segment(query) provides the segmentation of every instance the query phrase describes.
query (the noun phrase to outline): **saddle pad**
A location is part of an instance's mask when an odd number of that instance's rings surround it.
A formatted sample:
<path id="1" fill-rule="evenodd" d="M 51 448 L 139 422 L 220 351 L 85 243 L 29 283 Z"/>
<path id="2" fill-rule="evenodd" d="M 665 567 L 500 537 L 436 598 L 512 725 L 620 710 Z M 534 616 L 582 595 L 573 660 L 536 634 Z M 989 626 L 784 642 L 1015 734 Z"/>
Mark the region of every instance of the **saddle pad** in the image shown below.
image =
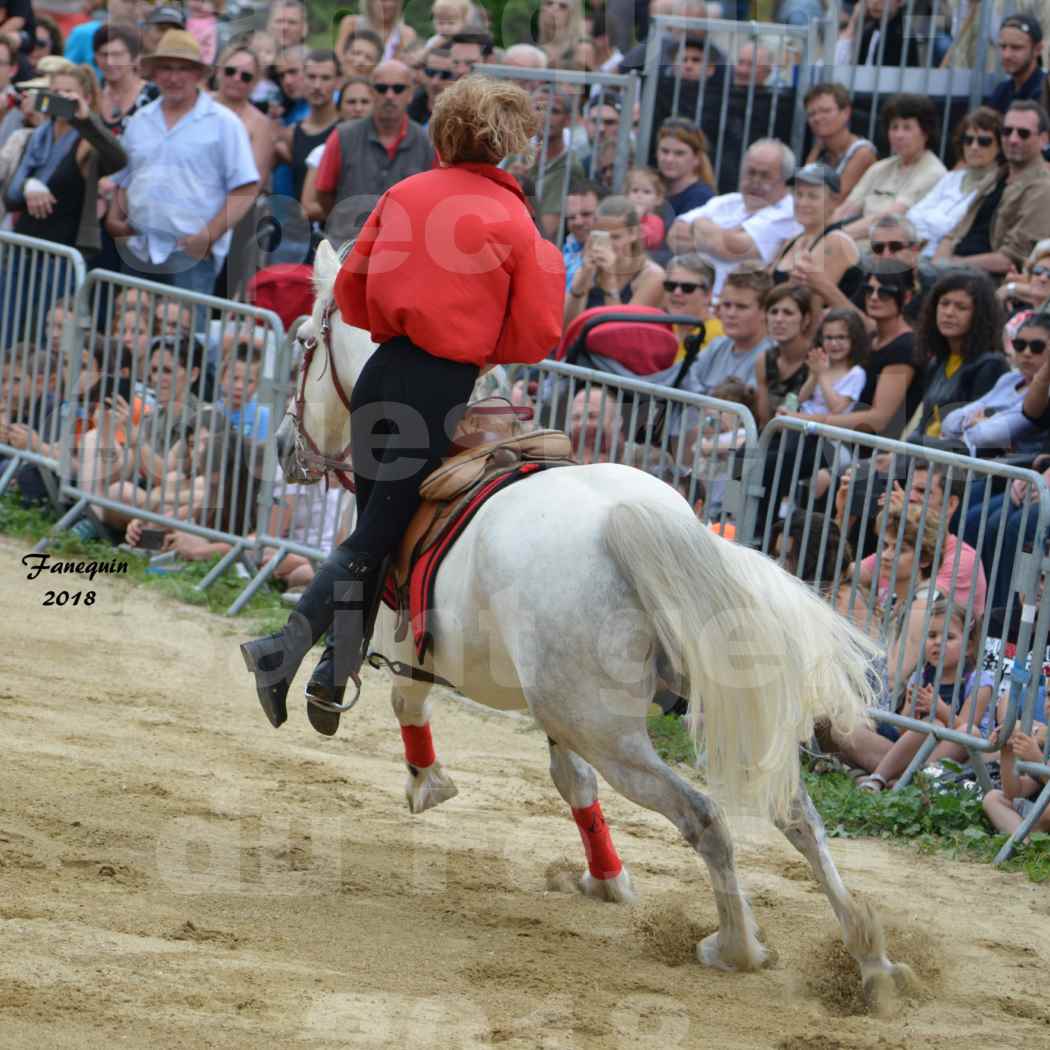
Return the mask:
<path id="1" fill-rule="evenodd" d="M 446 554 L 486 500 L 508 486 L 552 465 L 541 462 L 527 462 L 492 478 L 479 489 L 453 520 L 449 522 L 442 538 L 412 564 L 408 588 L 408 612 L 419 663 L 423 661 L 432 644 L 431 617 L 434 605 L 433 594 L 437 574 Z M 384 603 L 396 613 L 399 609 L 398 593 L 392 572 L 387 578 L 383 598 Z"/>

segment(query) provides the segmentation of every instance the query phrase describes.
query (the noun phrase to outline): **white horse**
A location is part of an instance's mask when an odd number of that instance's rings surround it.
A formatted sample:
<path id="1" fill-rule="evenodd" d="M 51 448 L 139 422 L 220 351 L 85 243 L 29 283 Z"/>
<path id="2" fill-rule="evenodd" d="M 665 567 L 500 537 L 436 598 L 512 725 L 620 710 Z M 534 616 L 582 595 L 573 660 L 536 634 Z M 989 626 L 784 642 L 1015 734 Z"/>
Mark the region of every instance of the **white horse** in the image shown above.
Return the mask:
<path id="1" fill-rule="evenodd" d="M 450 552 L 436 578 L 433 656 L 418 664 L 411 635 L 395 643 L 393 613 L 383 608 L 372 643 L 377 652 L 450 681 L 480 705 L 529 711 L 549 738 L 551 778 L 576 817 L 589 864 L 578 885 L 586 895 L 617 903 L 634 899 L 631 879 L 616 854 L 598 804 L 596 770 L 622 795 L 667 817 L 705 861 L 714 887 L 720 928 L 696 947 L 700 962 L 727 970 L 755 970 L 768 961 L 735 871 L 733 848 L 722 809 L 661 762 L 648 737 L 646 718 L 658 677 L 673 678 L 689 701 L 694 737 L 706 751 L 708 781 L 725 799 L 770 816 L 809 863 L 830 901 L 871 1001 L 881 1006 L 913 979 L 907 967 L 887 959 L 880 924 L 870 909 L 849 896 L 830 857 L 821 821 L 800 781 L 798 748 L 822 718 L 847 731 L 863 719 L 863 707 L 872 700 L 869 673 L 874 646 L 808 588 L 763 555 L 717 537 L 697 521 L 686 501 L 669 485 L 633 467 L 605 464 L 551 469 L 506 488 L 482 507 Z M 349 416 L 336 387 L 347 396 L 374 345 L 366 333 L 344 324 L 331 304 L 331 289 L 339 263 L 324 243 L 315 260 L 316 306 L 299 339 L 316 347 L 301 378 L 299 409 L 282 422 L 277 438 L 282 466 L 290 480 L 317 481 L 323 469 L 303 467 L 301 430 L 321 455 L 337 459 L 349 447 Z M 395 675 L 391 700 L 406 743 L 408 805 L 415 814 L 452 797 L 457 790 L 433 752 L 429 731 L 430 683 Z"/>

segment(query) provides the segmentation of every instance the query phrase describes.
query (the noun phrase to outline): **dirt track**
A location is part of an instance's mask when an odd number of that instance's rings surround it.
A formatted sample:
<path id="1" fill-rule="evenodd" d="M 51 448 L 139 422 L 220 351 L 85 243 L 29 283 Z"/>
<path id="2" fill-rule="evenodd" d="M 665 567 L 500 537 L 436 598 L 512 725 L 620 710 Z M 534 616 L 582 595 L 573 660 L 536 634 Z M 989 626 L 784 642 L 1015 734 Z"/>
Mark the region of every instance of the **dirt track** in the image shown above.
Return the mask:
<path id="1" fill-rule="evenodd" d="M 780 962 L 760 975 L 715 974 L 690 961 L 692 944 L 715 925 L 707 878 L 669 825 L 606 791 L 602 801 L 643 900 L 635 909 L 599 904 L 571 893 L 569 874 L 583 867 L 577 834 L 547 774 L 544 738 L 525 721 L 442 704 L 434 720 L 437 749 L 460 788 L 459 797 L 415 819 L 404 809 L 399 737 L 381 676 L 370 678 L 367 696 L 333 741 L 314 735 L 298 706 L 281 732 L 272 731 L 258 709 L 236 650 L 241 626 L 159 600 L 151 593 L 99 577 L 94 608 L 42 609 L 45 580 L 26 582 L 16 546 L 0 541 L 0 618 L 7 643 L 0 654 L 0 1047 L 28 1050 L 126 1045 L 138 1048 L 490 1047 L 589 1050 L 686 1047 L 815 1050 L 1050 1046 L 1048 891 L 982 866 L 949 863 L 872 842 L 834 844 L 846 880 L 880 905 L 897 955 L 916 967 L 929 993 L 886 1022 L 861 1015 L 856 974 L 838 943 L 828 907 L 789 846 L 773 834 L 746 829 L 738 853 L 755 911 Z M 928 902 L 940 915 L 924 930 L 918 919 Z"/>

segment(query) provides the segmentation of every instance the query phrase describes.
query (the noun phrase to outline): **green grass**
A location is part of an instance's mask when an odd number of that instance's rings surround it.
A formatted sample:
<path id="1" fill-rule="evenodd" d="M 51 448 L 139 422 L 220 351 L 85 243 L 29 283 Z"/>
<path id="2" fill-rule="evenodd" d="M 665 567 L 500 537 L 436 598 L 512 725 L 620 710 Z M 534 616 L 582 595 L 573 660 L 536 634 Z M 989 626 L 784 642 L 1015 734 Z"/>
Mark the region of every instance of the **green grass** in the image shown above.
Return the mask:
<path id="1" fill-rule="evenodd" d="M 148 560 L 117 550 L 107 543 L 82 541 L 72 533 L 64 532 L 54 537 L 47 551 L 54 558 L 94 559 L 107 562 L 117 558 L 128 562 L 128 573 L 107 578 L 148 587 L 183 603 L 223 614 L 248 582 L 238 577 L 231 569 L 204 591 L 195 589 L 219 559 L 202 562 L 180 562 L 180 572 L 162 575 L 146 572 Z M 0 498 L 0 534 L 25 542 L 26 552 L 39 540 L 48 535 L 54 521 L 51 516 L 39 510 L 22 508 L 17 497 L 9 493 Z M 233 622 L 242 623 L 246 634 L 267 633 L 278 629 L 287 619 L 288 607 L 281 602 L 279 592 L 265 584 Z"/>
<path id="2" fill-rule="evenodd" d="M 1008 837 L 997 832 L 984 815 L 978 793 L 956 785 L 943 785 L 920 774 L 915 782 L 902 790 L 875 794 L 860 791 L 844 773 L 816 773 L 805 767 L 802 776 L 831 838 L 877 838 L 909 843 L 924 852 L 945 852 L 957 858 L 991 862 Z M 692 763 L 694 756 L 691 740 L 678 717 L 656 716 L 649 718 L 650 737 L 664 761 Z M 1050 834 L 1037 833 L 1003 865 L 1003 871 L 1023 871 L 1034 883 L 1050 880 Z"/>

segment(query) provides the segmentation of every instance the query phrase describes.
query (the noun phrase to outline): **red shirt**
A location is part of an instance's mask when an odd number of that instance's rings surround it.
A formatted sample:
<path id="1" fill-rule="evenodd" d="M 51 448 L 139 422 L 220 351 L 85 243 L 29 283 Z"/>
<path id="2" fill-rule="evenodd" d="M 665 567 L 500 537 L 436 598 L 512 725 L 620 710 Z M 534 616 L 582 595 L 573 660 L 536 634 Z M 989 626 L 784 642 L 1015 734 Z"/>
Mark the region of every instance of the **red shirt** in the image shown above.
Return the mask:
<path id="1" fill-rule="evenodd" d="M 539 362 L 556 347 L 561 336 L 565 277 L 561 251 L 542 237 L 529 216 L 521 189 L 511 176 L 492 165 L 464 164 L 431 170 L 400 181 L 380 198 L 337 276 L 333 293 L 346 323 L 368 330 L 378 343 L 402 335 L 433 355 L 480 365 Z"/>

